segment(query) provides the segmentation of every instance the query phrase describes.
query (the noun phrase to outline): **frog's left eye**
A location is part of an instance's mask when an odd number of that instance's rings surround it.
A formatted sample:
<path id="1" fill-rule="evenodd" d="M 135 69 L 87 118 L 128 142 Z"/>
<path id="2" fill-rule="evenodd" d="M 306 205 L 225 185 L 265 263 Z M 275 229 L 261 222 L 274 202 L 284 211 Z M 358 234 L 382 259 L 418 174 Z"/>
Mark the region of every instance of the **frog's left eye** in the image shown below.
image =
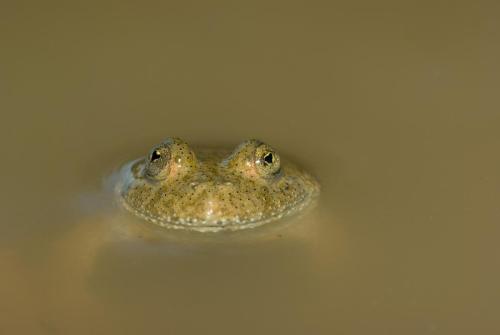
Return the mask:
<path id="1" fill-rule="evenodd" d="M 150 162 L 152 162 L 156 161 L 161 158 L 161 154 L 160 150 L 157 150 L 157 149 L 153 151 L 150 156 Z"/>
<path id="2" fill-rule="evenodd" d="M 280 157 L 272 148 L 265 144 L 263 144 L 256 148 L 255 155 L 255 161 L 257 169 L 262 176 L 268 176 L 276 174 L 280 171 Z"/>

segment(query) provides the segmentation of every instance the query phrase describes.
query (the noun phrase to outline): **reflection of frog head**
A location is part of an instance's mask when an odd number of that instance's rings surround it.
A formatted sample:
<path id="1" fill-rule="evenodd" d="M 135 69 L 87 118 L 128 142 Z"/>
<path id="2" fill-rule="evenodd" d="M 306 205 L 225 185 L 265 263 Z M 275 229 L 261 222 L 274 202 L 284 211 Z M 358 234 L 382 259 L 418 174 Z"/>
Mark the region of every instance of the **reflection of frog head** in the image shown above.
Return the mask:
<path id="1" fill-rule="evenodd" d="M 291 164 L 282 161 L 274 149 L 258 140 L 249 140 L 242 143 L 231 153 L 224 150 L 198 150 L 196 156 L 186 143 L 177 138 L 169 138 L 152 149 L 148 157 L 129 163 L 124 170 L 124 179 L 120 185 L 120 193 L 125 207 L 141 217 L 161 225 L 174 228 L 184 228 L 201 231 L 233 230 L 252 227 L 277 219 L 300 209 L 310 202 L 319 191 L 318 185 L 312 177 Z"/>

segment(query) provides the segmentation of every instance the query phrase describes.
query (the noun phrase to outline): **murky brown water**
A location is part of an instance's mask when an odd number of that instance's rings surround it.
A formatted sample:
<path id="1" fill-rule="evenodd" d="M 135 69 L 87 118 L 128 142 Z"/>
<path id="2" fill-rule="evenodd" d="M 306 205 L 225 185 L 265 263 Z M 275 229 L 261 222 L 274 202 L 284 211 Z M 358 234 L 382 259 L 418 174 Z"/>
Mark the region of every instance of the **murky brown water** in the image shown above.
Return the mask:
<path id="1" fill-rule="evenodd" d="M 432 1 L 403 6 L 397 2 L 321 3 L 199 1 L 177 2 L 88 2 L 78 5 L 20 1 L 0 6 L 0 144 L 2 155 L 0 205 L 0 333 L 5 334 L 422 334 L 500 334 L 500 206 L 500 99 L 500 6 L 491 2 L 471 2 L 463 5 Z M 174 134 L 192 143 L 235 145 L 247 137 L 260 137 L 313 172 L 321 182 L 323 191 L 318 208 L 284 225 L 235 234 L 207 235 L 169 232 L 144 224 L 117 210 L 105 189 L 106 179 L 120 164 L 145 153 L 151 145 Z"/>

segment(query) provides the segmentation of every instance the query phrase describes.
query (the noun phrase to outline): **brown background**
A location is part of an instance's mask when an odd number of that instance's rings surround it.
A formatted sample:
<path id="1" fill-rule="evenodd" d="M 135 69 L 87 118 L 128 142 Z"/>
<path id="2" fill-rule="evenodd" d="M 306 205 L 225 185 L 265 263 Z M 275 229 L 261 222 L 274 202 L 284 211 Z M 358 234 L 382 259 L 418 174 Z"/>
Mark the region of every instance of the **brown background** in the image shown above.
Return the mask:
<path id="1" fill-rule="evenodd" d="M 325 2 L 307 1 L 87 1 L 83 2 L 3 1 L 0 7 L 0 146 L 2 155 L 0 205 L 0 333 L 9 334 L 309 334 L 500 334 L 499 158 L 500 130 L 500 6 L 495 2 L 395 1 Z M 247 137 L 261 138 L 317 175 L 323 191 L 318 208 L 295 223 L 303 228 L 269 232 L 262 230 L 257 238 L 241 235 L 205 238 L 188 235 L 178 239 L 163 231 L 149 231 L 149 238 L 124 228 L 129 220 L 112 211 L 112 201 L 102 195 L 102 183 L 117 166 L 148 151 L 150 146 L 168 136 L 179 135 L 191 143 L 233 146 Z"/>

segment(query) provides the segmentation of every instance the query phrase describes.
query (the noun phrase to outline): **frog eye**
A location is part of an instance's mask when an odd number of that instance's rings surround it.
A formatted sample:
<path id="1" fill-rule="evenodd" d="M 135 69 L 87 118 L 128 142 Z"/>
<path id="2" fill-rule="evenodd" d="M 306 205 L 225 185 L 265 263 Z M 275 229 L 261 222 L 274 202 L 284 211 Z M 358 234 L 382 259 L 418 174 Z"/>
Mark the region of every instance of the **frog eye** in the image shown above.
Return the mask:
<path id="1" fill-rule="evenodd" d="M 169 164 L 171 155 L 168 145 L 163 144 L 150 151 L 145 167 L 145 174 L 149 177 L 155 179 L 161 179 L 165 178 L 168 173 Z"/>
<path id="2" fill-rule="evenodd" d="M 275 160 L 274 155 L 272 152 L 267 152 L 263 157 L 263 164 L 266 165 L 271 165 L 273 164 Z"/>
<path id="3" fill-rule="evenodd" d="M 276 174 L 280 171 L 280 157 L 272 148 L 265 144 L 263 144 L 256 148 L 255 155 L 255 161 L 257 169 L 262 176 L 268 176 Z"/>
<path id="4" fill-rule="evenodd" d="M 153 150 L 150 156 L 150 162 L 153 162 L 161 158 L 161 154 L 160 150 L 156 149 L 154 150 Z"/>

